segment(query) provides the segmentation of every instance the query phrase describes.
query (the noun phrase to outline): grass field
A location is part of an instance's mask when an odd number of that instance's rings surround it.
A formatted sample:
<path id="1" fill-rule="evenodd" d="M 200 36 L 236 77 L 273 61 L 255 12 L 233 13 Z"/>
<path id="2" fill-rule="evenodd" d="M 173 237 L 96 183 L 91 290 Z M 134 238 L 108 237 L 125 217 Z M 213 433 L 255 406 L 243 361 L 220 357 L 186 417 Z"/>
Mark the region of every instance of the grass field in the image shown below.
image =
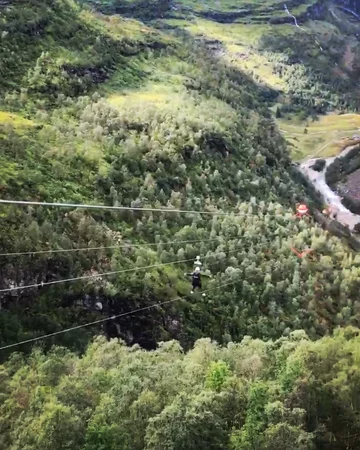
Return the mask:
<path id="1" fill-rule="evenodd" d="M 163 104 L 168 104 L 178 100 L 181 96 L 173 91 L 170 86 L 162 84 L 153 84 L 149 83 L 140 90 L 130 90 L 119 93 L 115 93 L 108 96 L 108 102 L 112 105 L 116 107 L 130 106 L 139 104 L 144 103 L 152 103 L 160 105 Z"/>
<path id="2" fill-rule="evenodd" d="M 327 157 L 334 156 L 340 152 L 343 148 L 353 143 L 352 136 L 355 134 L 360 134 L 360 115 L 356 114 L 347 114 L 341 115 L 331 114 L 329 115 L 320 117 L 318 121 L 312 122 L 302 122 L 288 121 L 281 119 L 277 120 L 278 125 L 284 136 L 288 142 L 293 159 L 296 161 L 304 159 L 308 157 Z"/>
<path id="3" fill-rule="evenodd" d="M 36 123 L 23 117 L 20 115 L 0 110 L 0 138 L 7 138 L 9 131 L 16 131 L 17 135 L 22 135 L 27 132 L 29 128 L 36 126 Z"/>

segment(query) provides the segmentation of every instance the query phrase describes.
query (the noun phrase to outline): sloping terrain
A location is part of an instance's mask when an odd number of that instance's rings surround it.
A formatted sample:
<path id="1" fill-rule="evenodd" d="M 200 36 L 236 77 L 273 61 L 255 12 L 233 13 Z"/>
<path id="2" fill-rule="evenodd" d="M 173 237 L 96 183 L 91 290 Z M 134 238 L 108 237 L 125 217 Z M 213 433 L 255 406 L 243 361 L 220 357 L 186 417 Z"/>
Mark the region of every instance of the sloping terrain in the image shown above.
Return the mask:
<path id="1" fill-rule="evenodd" d="M 248 334 L 261 337 L 275 337 L 303 327 L 314 337 L 326 333 L 337 324 L 358 323 L 356 259 L 337 239 L 329 237 L 313 222 L 299 221 L 293 216 L 297 201 L 311 201 L 292 165 L 286 146 L 268 108 L 274 101 L 273 89 L 261 85 L 238 66 L 229 64 L 196 35 L 165 32 L 129 18 L 109 17 L 79 7 L 70 1 L 40 2 L 33 4 L 21 2 L 6 9 L 1 51 L 10 59 L 16 45 L 18 62 L 8 74 L 4 70 L 2 108 L 0 179 L 2 199 L 68 202 L 206 211 L 213 214 L 192 214 L 120 212 L 13 207 L 1 207 L 1 340 L 5 344 L 143 307 L 183 296 L 183 300 L 104 324 L 103 331 L 109 336 L 118 336 L 151 349 L 160 340 L 176 336 L 186 347 L 203 334 L 225 342 Z M 202 255 L 204 266 L 214 277 L 203 285 L 210 290 L 205 301 L 199 296 L 189 296 L 189 282 L 183 274 L 191 269 L 196 255 Z M 77 330 L 49 341 L 83 349 L 95 328 Z M 298 259 L 291 248 L 314 249 L 313 259 Z M 29 30 L 26 7 L 34 13 L 34 24 Z M 47 285 L 52 282 L 85 276 L 89 278 Z M 99 301 L 103 306 L 102 313 L 96 309 Z"/>
<path id="2" fill-rule="evenodd" d="M 93 1 L 82 7 L 70 0 L 0 0 L 0 199 L 84 204 L 78 207 L 0 205 L 0 362 L 0 450 L 359 450 L 359 382 L 360 376 L 359 331 L 360 319 L 360 255 L 347 247 L 358 248 L 359 244 L 346 228 L 331 220 L 325 232 L 312 217 L 325 224 L 321 201 L 294 167 L 286 140 L 300 144 L 299 154 L 313 153 L 308 136 L 340 137 L 339 125 L 347 136 L 358 123 L 358 114 L 336 116 L 357 109 L 355 15 L 327 2 L 287 2 L 287 6 L 309 32 L 300 31 L 277 0 L 249 1 L 240 7 L 232 1 Z M 204 266 L 203 293 L 190 294 L 191 285 L 185 273 L 191 272 L 198 254 Z M 308 203 L 311 216 L 301 220 L 294 216 L 298 202 Z"/>
<path id="3" fill-rule="evenodd" d="M 297 6 L 288 2 L 286 11 L 283 3 L 271 2 L 254 2 L 244 17 L 233 17 L 228 21 L 222 19 L 218 10 L 227 7 L 221 2 L 195 2 L 191 5 L 185 2 L 178 2 L 176 16 L 161 19 L 162 26 L 185 30 L 196 38 L 208 43 L 208 47 L 220 58 L 245 73 L 264 89 L 270 90 L 270 97 L 274 102 L 272 109 L 277 118 L 283 119 L 293 126 L 308 119 L 312 120 L 318 116 L 330 113 L 351 112 L 356 113 L 359 109 L 359 94 L 358 73 L 360 51 L 357 36 L 360 30 L 360 21 L 332 2 L 311 3 L 303 2 Z M 295 143 L 293 156 L 297 160 L 299 152 L 305 155 L 306 148 Z M 313 154 L 316 150 L 318 142 L 312 142 L 308 135 L 309 147 L 308 154 Z M 338 134 L 342 137 L 347 137 L 346 128 L 342 128 L 341 119 L 339 119 Z M 262 20 L 258 20 L 258 8 L 264 9 Z M 235 3 L 231 8 L 236 9 Z"/>
<path id="4" fill-rule="evenodd" d="M 152 0 L 148 2 L 141 0 L 83 0 L 83 3 L 88 4 L 103 12 L 110 14 L 116 13 L 138 18 L 143 20 L 147 20 L 169 18 L 191 18 L 191 16 L 196 16 L 215 19 L 217 21 L 225 23 L 230 23 L 236 21 L 247 23 L 250 22 L 266 22 L 270 20 L 277 22 L 283 22 L 282 13 L 284 9 L 284 3 L 279 0 L 250 0 L 240 3 L 234 0 L 180 0 L 176 1 L 168 0 Z M 309 8 L 316 4 L 316 0 L 290 0 L 286 3 L 297 14 L 305 15 Z"/>

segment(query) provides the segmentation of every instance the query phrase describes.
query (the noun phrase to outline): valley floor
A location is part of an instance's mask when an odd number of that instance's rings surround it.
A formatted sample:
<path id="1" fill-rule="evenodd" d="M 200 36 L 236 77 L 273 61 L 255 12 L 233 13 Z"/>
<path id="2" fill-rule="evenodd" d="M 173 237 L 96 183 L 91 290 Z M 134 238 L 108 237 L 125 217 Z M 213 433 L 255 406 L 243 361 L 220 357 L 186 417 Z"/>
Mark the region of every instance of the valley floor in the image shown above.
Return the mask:
<path id="1" fill-rule="evenodd" d="M 310 121 L 300 122 L 295 119 L 286 120 L 284 119 L 277 119 L 278 126 L 284 137 L 288 143 L 293 161 L 302 161 L 314 158 L 323 158 L 336 156 L 347 147 L 354 143 L 360 134 L 360 114 L 329 114 L 321 116 L 315 121 Z"/>

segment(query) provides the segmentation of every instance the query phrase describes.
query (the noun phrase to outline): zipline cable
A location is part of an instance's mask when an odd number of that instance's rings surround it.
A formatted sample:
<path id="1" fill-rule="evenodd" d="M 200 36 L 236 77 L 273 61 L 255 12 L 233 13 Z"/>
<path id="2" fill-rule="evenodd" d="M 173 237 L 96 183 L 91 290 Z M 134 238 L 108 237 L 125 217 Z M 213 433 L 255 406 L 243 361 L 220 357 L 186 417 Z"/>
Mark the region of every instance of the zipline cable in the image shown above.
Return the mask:
<path id="1" fill-rule="evenodd" d="M 69 332 L 75 330 L 105 322 L 119 318 L 135 314 L 136 313 L 148 310 L 155 308 L 181 300 L 183 300 L 187 297 L 178 297 L 173 299 L 133 310 L 125 313 L 117 314 L 107 318 L 101 319 L 81 325 L 76 326 L 48 334 L 15 343 L 0 347 L 0 351 L 18 346 L 29 343 L 45 339 L 51 337 Z M 233 281 L 231 282 L 222 284 L 212 288 L 202 291 L 204 293 L 212 291 L 219 288 L 234 284 L 237 282 Z"/>
<path id="2" fill-rule="evenodd" d="M 67 279 L 55 280 L 48 282 L 37 283 L 32 285 L 20 286 L 0 290 L 0 293 L 10 292 L 24 289 L 28 289 L 46 286 L 81 280 L 107 276 L 135 271 L 139 270 L 143 270 L 155 268 L 173 264 L 178 264 L 193 261 L 193 258 L 189 259 L 171 262 L 167 263 L 162 263 L 158 264 L 139 267 L 134 267 L 117 271 L 113 271 L 97 274 L 85 275 L 78 277 L 71 278 Z"/>
<path id="3" fill-rule="evenodd" d="M 35 206 L 58 207 L 72 208 L 93 209 L 105 210 L 122 211 L 132 211 L 155 212 L 177 213 L 188 214 L 198 214 L 218 216 L 232 216 L 236 214 L 230 213 L 199 210 L 201 211 L 164 208 L 138 207 L 112 206 L 104 205 L 96 205 L 64 203 L 48 202 L 19 201 L 17 200 L 6 200 L 0 199 L 0 204 L 6 204 L 24 206 Z"/>
<path id="4" fill-rule="evenodd" d="M 204 240 L 196 240 L 174 241 L 153 243 L 135 244 L 129 243 L 112 246 L 93 247 L 89 247 L 68 249 L 54 249 L 35 251 L 20 252 L 4 253 L 0 253 L 0 257 L 15 256 L 19 256 L 56 253 L 78 252 L 85 251 L 91 251 L 124 248 L 131 248 L 129 247 L 140 248 L 149 246 L 166 245 L 174 245 L 179 244 L 192 243 L 213 242 L 218 239 L 210 239 Z"/>
<path id="5" fill-rule="evenodd" d="M 112 275 L 133 272 L 140 270 L 152 269 L 169 265 L 177 264 L 181 264 L 187 262 L 193 261 L 194 257 L 190 259 L 187 259 L 178 261 L 174 261 L 166 263 L 161 263 L 152 265 L 136 267 L 129 268 L 116 271 L 112 271 L 98 274 L 85 275 L 77 277 L 67 279 L 55 280 L 47 282 L 38 283 L 31 285 L 21 286 L 17 286 L 12 288 L 8 288 L 0 290 L 0 293 L 4 293 L 34 288 L 42 287 L 46 286 L 59 284 L 81 280 L 84 280 L 94 278 L 100 278 L 106 276 L 110 276 Z M 240 251 L 238 249 L 226 253 L 228 254 Z M 210 256 L 203 256 L 199 256 L 204 259 L 208 258 Z"/>
<path id="6" fill-rule="evenodd" d="M 30 206 L 60 207 L 69 208 L 92 209 L 104 210 L 125 211 L 155 212 L 166 213 L 191 214 L 199 214 L 217 216 L 248 217 L 246 216 L 259 216 L 259 214 L 252 213 L 230 212 L 232 213 L 198 210 L 200 211 L 192 210 L 188 210 L 164 208 L 138 207 L 113 206 L 103 205 L 97 205 L 77 204 L 67 203 L 45 202 L 38 202 L 0 199 L 0 204 L 7 205 Z M 270 214 L 274 217 L 284 217 L 284 214 Z"/>

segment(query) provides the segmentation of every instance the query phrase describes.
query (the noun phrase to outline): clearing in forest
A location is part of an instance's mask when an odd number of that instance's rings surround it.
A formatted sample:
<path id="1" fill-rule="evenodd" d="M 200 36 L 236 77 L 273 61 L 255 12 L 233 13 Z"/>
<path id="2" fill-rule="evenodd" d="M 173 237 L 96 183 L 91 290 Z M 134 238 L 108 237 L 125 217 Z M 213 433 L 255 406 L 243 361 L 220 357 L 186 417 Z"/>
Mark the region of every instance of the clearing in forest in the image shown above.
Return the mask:
<path id="1" fill-rule="evenodd" d="M 16 130 L 18 135 L 22 135 L 25 131 L 31 127 L 33 127 L 37 124 L 17 114 L 4 111 L 0 111 L 0 136 L 5 138 L 8 134 L 9 130 Z"/>

